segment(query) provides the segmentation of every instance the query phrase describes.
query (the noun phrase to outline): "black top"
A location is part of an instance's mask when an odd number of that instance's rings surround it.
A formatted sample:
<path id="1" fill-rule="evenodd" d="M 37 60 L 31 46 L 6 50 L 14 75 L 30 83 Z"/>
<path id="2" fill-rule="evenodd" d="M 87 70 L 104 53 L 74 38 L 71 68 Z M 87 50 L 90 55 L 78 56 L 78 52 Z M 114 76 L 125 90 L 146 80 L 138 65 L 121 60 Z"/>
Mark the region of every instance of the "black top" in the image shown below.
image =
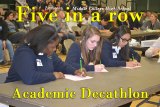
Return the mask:
<path id="1" fill-rule="evenodd" d="M 1 18 L 0 19 L 0 40 L 6 40 L 8 35 L 8 31 L 9 31 L 7 23 Z"/>

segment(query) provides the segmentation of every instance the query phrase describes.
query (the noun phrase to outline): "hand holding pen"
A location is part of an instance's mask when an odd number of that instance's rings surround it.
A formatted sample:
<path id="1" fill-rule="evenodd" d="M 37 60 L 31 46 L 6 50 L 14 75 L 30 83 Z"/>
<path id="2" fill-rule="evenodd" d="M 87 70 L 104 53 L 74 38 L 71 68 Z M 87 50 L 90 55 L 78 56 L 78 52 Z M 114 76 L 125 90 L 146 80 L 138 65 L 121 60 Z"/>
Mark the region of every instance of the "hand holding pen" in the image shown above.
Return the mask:
<path id="1" fill-rule="evenodd" d="M 80 76 L 86 77 L 84 76 L 88 75 L 86 73 L 86 71 L 83 67 L 82 69 L 79 69 L 75 71 L 75 75 Z"/>
<path id="2" fill-rule="evenodd" d="M 75 75 L 81 76 L 85 77 L 87 75 L 86 72 L 85 68 L 83 68 L 82 63 L 82 59 L 80 57 L 80 69 L 79 69 L 75 71 Z"/>

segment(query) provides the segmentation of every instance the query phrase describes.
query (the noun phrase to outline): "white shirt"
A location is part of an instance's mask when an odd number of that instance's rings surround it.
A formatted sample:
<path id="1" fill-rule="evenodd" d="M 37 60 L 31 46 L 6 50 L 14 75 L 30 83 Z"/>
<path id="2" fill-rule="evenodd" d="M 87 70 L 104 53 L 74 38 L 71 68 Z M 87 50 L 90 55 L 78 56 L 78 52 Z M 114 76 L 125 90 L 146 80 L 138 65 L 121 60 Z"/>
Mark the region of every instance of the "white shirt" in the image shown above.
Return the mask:
<path id="1" fill-rule="evenodd" d="M 157 54 L 158 54 L 158 53 L 160 50 L 160 36 L 156 41 L 150 48 L 146 50 L 145 55 L 147 57 L 152 57 Z"/>

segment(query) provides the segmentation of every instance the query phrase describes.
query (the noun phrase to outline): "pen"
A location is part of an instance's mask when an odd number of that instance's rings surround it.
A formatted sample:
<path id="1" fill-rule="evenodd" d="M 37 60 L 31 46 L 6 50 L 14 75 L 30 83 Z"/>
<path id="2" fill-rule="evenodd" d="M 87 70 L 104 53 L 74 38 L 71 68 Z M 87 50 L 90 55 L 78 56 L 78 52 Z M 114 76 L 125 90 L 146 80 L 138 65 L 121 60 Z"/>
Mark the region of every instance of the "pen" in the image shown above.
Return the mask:
<path id="1" fill-rule="evenodd" d="M 82 58 L 80 58 L 80 69 L 82 73 Z"/>
<path id="2" fill-rule="evenodd" d="M 133 53 L 132 56 L 132 61 L 136 60 L 135 59 Z"/>

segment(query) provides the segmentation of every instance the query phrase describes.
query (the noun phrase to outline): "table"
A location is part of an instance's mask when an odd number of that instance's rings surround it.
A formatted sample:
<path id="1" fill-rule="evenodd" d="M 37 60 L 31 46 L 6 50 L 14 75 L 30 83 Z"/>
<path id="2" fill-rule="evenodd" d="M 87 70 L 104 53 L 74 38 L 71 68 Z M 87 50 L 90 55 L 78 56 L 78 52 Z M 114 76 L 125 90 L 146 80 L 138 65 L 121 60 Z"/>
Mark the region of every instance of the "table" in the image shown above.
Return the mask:
<path id="1" fill-rule="evenodd" d="M 137 30 L 131 30 L 131 37 L 134 38 L 147 36 L 154 35 L 160 35 L 160 30 L 147 31 Z M 105 38 L 106 36 L 107 38 L 111 36 L 112 33 L 104 33 L 105 32 L 101 33 L 103 35 L 101 36 Z"/>
<path id="2" fill-rule="evenodd" d="M 103 91 L 111 91 L 118 90 L 121 86 L 126 91 L 128 87 L 132 87 L 133 92 L 134 91 L 145 91 L 149 93 L 147 94 L 151 94 L 160 91 L 160 65 L 158 62 L 157 64 L 157 59 L 152 59 L 142 58 L 142 66 L 143 67 L 130 70 L 128 69 L 122 68 L 116 67 L 118 68 L 108 68 L 106 69 L 110 72 L 102 73 L 88 73 L 89 76 L 93 76 L 95 78 L 89 80 L 81 81 L 76 82 L 64 79 L 59 80 L 50 82 L 48 83 L 36 85 L 26 85 L 19 81 L 17 82 L 13 82 L 4 84 L 0 84 L 0 102 L 5 103 L 16 106 L 17 107 L 114 107 L 119 106 L 125 104 L 134 100 L 135 99 L 99 99 L 101 98 L 95 99 L 91 98 L 85 99 L 81 99 L 80 96 L 81 93 L 80 88 L 82 87 L 86 87 L 98 92 Z M 76 93 L 76 98 L 74 99 L 12 99 L 13 94 L 16 88 L 19 88 L 20 92 L 29 91 L 29 92 L 34 91 L 40 91 L 40 87 L 44 87 L 46 92 L 47 91 L 65 91 L 65 88 L 69 88 L 70 91 L 75 91 Z"/>
<path id="3" fill-rule="evenodd" d="M 133 38 L 137 37 L 141 37 L 153 35 L 160 35 L 160 30 L 151 30 L 147 31 L 137 30 L 131 30 L 131 37 Z"/>

